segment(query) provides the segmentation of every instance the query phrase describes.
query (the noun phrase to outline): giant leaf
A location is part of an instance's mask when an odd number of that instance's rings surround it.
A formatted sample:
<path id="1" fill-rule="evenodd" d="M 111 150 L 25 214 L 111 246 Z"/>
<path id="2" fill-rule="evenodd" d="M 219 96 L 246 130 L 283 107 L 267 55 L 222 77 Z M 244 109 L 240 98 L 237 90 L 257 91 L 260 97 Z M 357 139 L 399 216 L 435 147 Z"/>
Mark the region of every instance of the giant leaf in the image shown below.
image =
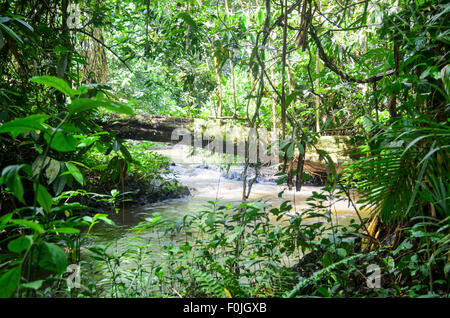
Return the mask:
<path id="1" fill-rule="evenodd" d="M 67 172 L 63 173 L 64 174 L 71 174 L 79 184 L 84 185 L 84 181 L 83 176 L 79 169 L 73 164 L 69 162 L 66 162 L 65 164 L 68 170 Z"/>
<path id="2" fill-rule="evenodd" d="M 52 197 L 49 193 L 45 187 L 40 184 L 39 183 L 37 190 L 37 200 L 40 205 L 44 210 L 44 211 L 48 213 L 51 211 L 52 203 L 53 205 Z"/>
<path id="3" fill-rule="evenodd" d="M 36 115 L 31 115 L 27 117 L 21 118 L 16 119 L 5 123 L 0 127 L 0 133 L 10 133 L 15 138 L 20 134 L 27 131 L 38 130 L 44 130 L 43 122 L 51 116 L 44 114 L 34 114 Z"/>
<path id="4" fill-rule="evenodd" d="M 93 109 L 100 107 L 103 107 L 108 110 L 114 112 L 128 114 L 132 114 L 133 112 L 132 108 L 126 105 L 106 99 L 102 99 L 96 98 L 97 99 L 84 98 L 80 98 L 72 101 L 68 106 L 69 110 L 69 114 L 73 115 L 74 114 Z"/>
<path id="5" fill-rule="evenodd" d="M 34 230 L 35 231 L 39 233 L 43 233 L 44 230 L 40 224 L 32 221 L 20 219 L 11 219 L 10 221 L 11 223 L 24 226 Z"/>
<path id="6" fill-rule="evenodd" d="M 25 203 L 23 195 L 24 195 L 24 191 L 19 171 L 27 166 L 31 173 L 30 166 L 23 164 L 20 165 L 11 165 L 4 168 L 2 172 L 2 176 L 3 182 L 13 193 L 17 197 L 20 202 Z"/>
<path id="7" fill-rule="evenodd" d="M 16 266 L 0 276 L 0 298 L 8 298 L 12 296 L 17 289 L 20 279 L 20 266 Z"/>
<path id="8" fill-rule="evenodd" d="M 60 176 L 56 178 L 53 184 L 53 190 L 56 195 L 58 195 L 63 191 L 65 186 L 67 183 L 68 176 L 66 175 L 60 175 Z"/>
<path id="9" fill-rule="evenodd" d="M 47 230 L 47 232 L 61 233 L 64 234 L 76 234 L 80 233 L 80 230 L 76 228 L 65 227 L 63 228 L 58 228 Z"/>
<path id="10" fill-rule="evenodd" d="M 41 288 L 42 284 L 45 281 L 43 280 L 37 280 L 32 282 L 21 284 L 20 288 L 30 288 L 35 290 L 39 290 L 37 289 Z"/>
<path id="11" fill-rule="evenodd" d="M 21 19 L 15 18 L 13 19 L 18 22 L 24 26 L 32 32 L 34 32 L 34 31 L 33 27 Z"/>
<path id="12" fill-rule="evenodd" d="M 13 213 L 10 213 L 6 214 L 1 217 L 0 218 L 0 229 L 1 231 L 4 227 L 6 223 L 7 224 L 11 219 L 13 215 Z"/>
<path id="13" fill-rule="evenodd" d="M 61 152 L 68 152 L 73 151 L 76 149 L 77 145 L 77 140 L 72 136 L 60 131 L 57 131 L 54 136 L 52 140 L 50 146 L 54 149 Z M 50 137 L 46 137 L 48 143 L 49 141 L 50 143 Z"/>
<path id="14" fill-rule="evenodd" d="M 53 271 L 59 274 L 65 272 L 67 265 L 67 259 L 66 255 L 62 249 L 57 245 L 53 243 L 44 242 L 43 245 L 42 254 L 40 258 L 39 265 L 41 268 Z"/>
<path id="15" fill-rule="evenodd" d="M 27 235 L 23 235 L 18 238 L 13 240 L 8 243 L 8 249 L 13 252 L 16 253 L 20 253 L 27 249 L 31 246 L 32 242 L 32 237 Z"/>
<path id="16" fill-rule="evenodd" d="M 20 43 L 21 44 L 23 44 L 23 40 L 10 28 L 6 25 L 2 23 L 0 23 L 0 28 L 4 30 L 8 35 L 16 41 Z"/>
<path id="17" fill-rule="evenodd" d="M 42 76 L 38 77 L 34 77 L 29 80 L 32 82 L 34 82 L 39 84 L 43 84 L 50 87 L 54 88 L 59 91 L 71 97 L 72 97 L 79 93 L 78 91 L 71 88 L 67 82 L 60 78 L 53 76 Z"/>
<path id="18" fill-rule="evenodd" d="M 46 175 L 48 179 L 48 184 L 50 184 L 55 180 L 59 173 L 60 169 L 60 161 L 54 160 L 56 159 L 51 159 L 45 171 Z"/>
<path id="19" fill-rule="evenodd" d="M 51 159 L 50 157 L 44 157 L 43 155 L 39 155 L 35 160 L 32 165 L 32 176 L 34 177 L 38 175 L 41 170 L 42 168 L 42 170 L 47 166 Z"/>

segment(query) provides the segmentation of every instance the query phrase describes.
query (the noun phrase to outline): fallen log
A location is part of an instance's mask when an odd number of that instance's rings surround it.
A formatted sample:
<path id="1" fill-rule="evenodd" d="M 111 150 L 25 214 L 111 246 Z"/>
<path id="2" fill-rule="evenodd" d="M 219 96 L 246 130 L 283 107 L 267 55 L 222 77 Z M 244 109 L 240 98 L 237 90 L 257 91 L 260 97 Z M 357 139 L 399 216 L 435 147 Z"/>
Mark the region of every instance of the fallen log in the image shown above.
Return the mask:
<path id="1" fill-rule="evenodd" d="M 176 129 L 181 129 L 187 132 L 192 137 L 188 141 L 184 140 L 184 144 L 211 150 L 211 143 L 218 134 L 225 134 L 229 126 L 218 124 L 216 120 L 204 121 L 203 124 L 195 126 L 196 119 L 163 116 L 147 115 L 135 115 L 137 116 L 126 118 L 114 118 L 107 122 L 99 123 L 105 131 L 112 131 L 116 133 L 119 138 L 135 140 L 143 140 L 176 144 L 180 142 L 183 138 L 176 133 Z M 318 143 L 319 148 L 328 152 L 333 159 L 338 170 L 342 169 L 341 163 L 348 162 L 352 160 L 349 155 L 352 152 L 348 142 L 348 137 L 344 136 L 322 136 Z M 311 174 L 324 175 L 327 171 L 326 162 L 312 149 L 307 148 L 304 169 Z M 245 140 L 244 136 L 248 135 L 245 127 L 235 126 L 232 128 L 242 131 L 232 138 L 232 140 L 224 140 L 221 149 L 233 149 L 232 153 L 239 154 L 239 150 L 242 151 Z M 193 137 L 195 132 L 197 138 L 199 133 L 196 129 L 204 124 L 207 126 L 212 124 L 214 129 L 205 129 L 201 130 L 200 135 L 201 142 L 195 141 Z"/>

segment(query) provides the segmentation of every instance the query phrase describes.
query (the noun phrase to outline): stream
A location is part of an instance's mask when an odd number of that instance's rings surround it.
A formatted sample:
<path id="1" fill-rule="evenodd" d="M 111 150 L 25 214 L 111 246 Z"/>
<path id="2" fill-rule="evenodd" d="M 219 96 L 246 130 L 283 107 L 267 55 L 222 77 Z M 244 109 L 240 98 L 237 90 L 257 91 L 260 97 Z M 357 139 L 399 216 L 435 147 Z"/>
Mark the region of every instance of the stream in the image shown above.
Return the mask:
<path id="1" fill-rule="evenodd" d="M 170 158 L 175 163 L 170 168 L 173 177 L 190 189 L 191 195 L 183 198 L 171 199 L 135 208 L 125 209 L 125 223 L 121 213 L 109 217 L 118 225 L 114 227 L 101 223 L 94 226 L 89 245 L 104 244 L 114 241 L 117 250 L 123 250 L 128 247 L 130 240 L 135 239 L 137 233 L 129 230 L 141 222 L 150 222 L 155 214 L 167 222 L 175 221 L 181 217 L 211 208 L 209 201 L 220 201 L 219 204 L 238 203 L 242 198 L 242 181 L 236 179 L 242 170 L 242 166 L 232 166 L 228 174 L 219 168 L 217 157 L 201 155 L 189 156 L 189 149 L 181 145 L 170 146 L 164 145 L 161 149 L 151 150 Z M 299 193 L 294 190 L 288 190 L 285 185 L 278 185 L 272 180 L 263 179 L 262 181 L 254 183 L 249 200 L 260 199 L 268 205 L 279 207 L 285 200 L 290 200 L 293 208 L 291 214 L 299 213 L 309 207 L 305 200 L 312 195 L 313 191 L 320 192 L 322 186 L 312 186 L 304 185 Z M 332 204 L 333 221 L 343 225 L 349 224 L 351 219 L 357 220 L 357 215 L 349 201 L 345 200 Z M 140 232 L 138 236 L 146 241 L 154 239 L 155 231 L 149 232 Z M 277 195 L 284 190 L 281 198 Z M 276 170 L 268 172 L 275 174 Z M 273 222 L 277 222 L 274 217 Z"/>
<path id="2" fill-rule="evenodd" d="M 114 227 L 102 222 L 95 225 L 81 248 L 81 258 L 96 268 L 95 272 L 100 276 L 95 285 L 101 289 L 104 288 L 105 296 L 112 296 L 108 292 L 114 284 L 110 283 L 118 271 L 124 275 L 119 279 L 127 285 L 127 273 L 136 273 L 145 268 L 146 272 L 153 273 L 145 284 L 152 287 L 138 290 L 159 294 L 171 293 L 166 284 L 160 283 L 154 272 L 161 268 L 169 273 L 176 266 L 168 260 L 175 251 L 191 241 L 195 242 L 195 237 L 202 234 L 195 226 L 188 229 L 194 236 L 188 237 L 185 231 L 167 235 L 166 230 L 186 215 L 197 215 L 202 211 L 213 211 L 210 201 L 219 201 L 219 205 L 231 204 L 236 207 L 241 203 L 242 195 L 241 166 L 231 166 L 227 172 L 220 168 L 221 158 L 202 155 L 198 158 L 189 157 L 189 149 L 182 147 L 165 145 L 160 149 L 152 150 L 168 157 L 174 162 L 170 167 L 171 174 L 167 177 L 174 178 L 189 188 L 191 195 L 180 198 L 167 200 L 126 210 L 124 216 L 121 212 L 108 216 L 116 223 Z M 276 169 L 267 167 L 258 182 L 254 182 L 249 200 L 262 200 L 266 206 L 278 207 L 288 199 L 293 209 L 280 219 L 270 214 L 268 222 L 281 227 L 289 221 L 291 216 L 300 213 L 309 207 L 305 200 L 315 192 L 321 192 L 322 186 L 303 185 L 300 192 L 296 192 L 276 183 Z M 357 216 L 349 200 L 342 200 L 332 204 L 331 208 L 333 224 L 348 225 L 353 218 L 359 224 Z M 105 246 L 108 254 L 114 256 L 114 262 L 96 264 L 90 260 L 88 249 L 95 246 Z M 290 268 L 298 262 L 298 255 L 293 254 L 289 256 L 283 256 L 281 260 L 283 266 Z M 154 220 L 158 220 L 162 226 L 152 226 Z M 315 222 L 312 218 L 305 222 Z M 278 195 L 283 191 L 283 196 Z M 120 255 L 131 255 L 125 257 Z"/>

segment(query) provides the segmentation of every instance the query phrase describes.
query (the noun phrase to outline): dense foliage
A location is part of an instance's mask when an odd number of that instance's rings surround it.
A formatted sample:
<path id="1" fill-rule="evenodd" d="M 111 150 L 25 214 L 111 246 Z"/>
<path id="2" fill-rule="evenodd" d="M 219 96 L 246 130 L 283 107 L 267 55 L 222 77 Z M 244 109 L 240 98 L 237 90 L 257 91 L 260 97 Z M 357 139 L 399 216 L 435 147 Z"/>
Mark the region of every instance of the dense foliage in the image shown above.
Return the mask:
<path id="1" fill-rule="evenodd" d="M 450 131 L 448 125 L 450 87 L 448 3 L 436 0 L 329 1 L 297 0 L 264 1 L 192 0 L 187 1 L 129 0 L 75 1 L 1 0 L 0 11 L 0 297 L 111 296 L 167 296 L 260 297 L 314 295 L 329 297 L 378 296 L 448 296 L 450 285 L 449 275 L 449 157 Z M 254 180 L 243 179 L 244 192 L 241 205 L 222 207 L 211 201 L 211 208 L 171 224 L 154 217 L 133 230 L 163 233 L 165 257 L 149 261 L 155 241 L 135 243 L 126 251 L 115 251 L 109 246 L 89 247 L 95 265 L 82 259 L 81 248 L 92 227 L 102 221 L 114 226 L 107 213 L 92 202 L 101 201 L 112 205 L 112 214 L 124 211 L 125 183 L 143 179 L 164 184 L 168 159 L 147 151 L 149 147 L 130 144 L 98 124 L 113 119 L 111 113 L 127 116 L 138 113 L 214 119 L 279 132 L 281 169 L 288 187 L 301 191 L 305 149 L 313 149 L 321 134 L 349 135 L 360 151 L 352 155 L 356 160 L 342 168 L 323 150 L 316 149 L 327 164 L 328 185 L 309 200 L 311 208 L 293 218 L 288 202 L 273 210 L 261 203 L 246 200 Z M 371 217 L 345 227 L 333 223 L 330 201 L 350 198 L 350 191 L 359 191 L 362 203 L 372 210 Z M 81 288 L 71 288 L 65 279 L 69 264 L 81 263 L 92 267 Z M 370 288 L 366 285 L 368 265 L 376 265 L 383 270 L 383 288 Z M 163 191 L 180 194 L 177 182 L 169 182 Z M 121 268 L 120 261 L 135 262 L 132 270 Z M 269 222 L 277 217 L 280 225 Z M 186 237 L 184 243 L 173 238 Z"/>

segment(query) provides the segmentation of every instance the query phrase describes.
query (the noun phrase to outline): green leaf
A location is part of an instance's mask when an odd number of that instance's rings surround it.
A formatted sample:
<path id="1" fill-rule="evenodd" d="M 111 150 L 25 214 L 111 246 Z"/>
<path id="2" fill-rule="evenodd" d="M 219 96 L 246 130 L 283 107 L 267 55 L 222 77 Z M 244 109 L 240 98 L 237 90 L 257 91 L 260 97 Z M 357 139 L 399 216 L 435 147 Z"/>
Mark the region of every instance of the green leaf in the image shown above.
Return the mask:
<path id="1" fill-rule="evenodd" d="M 96 214 L 93 218 L 88 216 L 83 217 L 83 220 L 86 221 L 92 224 L 89 226 L 88 233 L 89 233 L 94 225 L 98 223 L 98 220 L 101 220 L 108 224 L 112 226 L 115 226 L 115 223 L 111 220 L 109 219 L 107 214 Z"/>
<path id="2" fill-rule="evenodd" d="M 39 155 L 35 160 L 32 165 L 32 176 L 34 177 L 38 175 L 40 171 L 40 169 L 45 169 L 45 168 L 48 164 L 49 163 L 51 158 L 47 157 L 42 156 L 44 155 Z"/>
<path id="3" fill-rule="evenodd" d="M 287 154 L 287 158 L 289 159 L 293 157 L 294 155 L 294 143 L 291 143 L 288 148 L 286 154 Z"/>
<path id="4" fill-rule="evenodd" d="M 61 274 L 65 272 L 67 265 L 67 259 L 66 255 L 62 249 L 58 245 L 51 243 L 44 242 L 43 245 L 44 245 L 39 263 L 39 265 L 41 268 L 53 271 L 59 274 Z"/>
<path id="5" fill-rule="evenodd" d="M 450 64 L 448 64 L 442 68 L 441 73 L 441 78 L 444 85 L 445 90 L 448 96 L 449 94 L 450 96 Z"/>
<path id="6" fill-rule="evenodd" d="M 115 226 L 115 224 L 112 220 L 108 218 L 108 214 L 96 214 L 93 218 L 93 222 L 96 222 L 96 220 L 101 220 L 110 225 Z"/>
<path id="7" fill-rule="evenodd" d="M 248 27 L 247 28 L 248 22 L 247 17 L 246 15 L 242 15 L 240 16 L 239 25 L 242 32 L 243 32 L 247 31 Z"/>
<path id="8" fill-rule="evenodd" d="M 25 204 L 24 197 L 23 198 L 24 192 L 24 191 L 20 175 L 19 176 L 19 171 L 27 165 L 23 164 L 21 165 L 13 165 L 5 167 L 2 172 L 2 176 L 3 182 L 13 193 L 18 199 L 21 202 Z"/>
<path id="9" fill-rule="evenodd" d="M 68 171 L 63 174 L 71 174 L 79 184 L 83 186 L 84 185 L 84 181 L 83 176 L 79 169 L 73 164 L 69 162 L 66 162 L 65 164 L 68 170 Z"/>
<path id="10" fill-rule="evenodd" d="M 60 78 L 53 76 L 42 76 L 38 77 L 34 77 L 29 80 L 32 82 L 34 82 L 39 84 L 43 84 L 50 87 L 54 88 L 59 91 L 71 97 L 72 97 L 79 93 L 78 91 L 71 88 L 67 82 Z"/>
<path id="11" fill-rule="evenodd" d="M 50 229 L 46 231 L 48 232 L 52 232 L 66 234 L 76 234 L 80 233 L 80 231 L 79 229 L 66 227 L 67 228 L 60 228 Z"/>
<path id="12" fill-rule="evenodd" d="M 99 107 L 99 103 L 95 99 L 83 98 L 73 100 L 68 106 L 70 116 L 71 115 L 95 108 Z"/>
<path id="13" fill-rule="evenodd" d="M 296 91 L 290 94 L 286 97 L 285 107 L 287 108 L 296 97 L 300 94 L 300 91 Z"/>
<path id="14" fill-rule="evenodd" d="M 133 159 L 130 153 L 124 145 L 121 145 L 120 150 L 120 152 L 124 155 L 125 159 L 129 162 L 133 162 Z"/>
<path id="15" fill-rule="evenodd" d="M 333 263 L 333 259 L 331 254 L 327 253 L 322 256 L 322 265 L 323 267 L 327 267 Z"/>
<path id="16" fill-rule="evenodd" d="M 302 181 L 308 181 L 312 178 L 311 177 L 309 174 L 305 173 L 303 173 L 302 177 Z"/>
<path id="17" fill-rule="evenodd" d="M 65 186 L 67 183 L 68 176 L 66 175 L 60 175 L 60 176 L 56 178 L 55 182 L 53 184 L 53 189 L 55 194 L 58 195 L 63 191 Z"/>
<path id="18" fill-rule="evenodd" d="M 41 288 L 42 284 L 45 281 L 43 280 L 37 280 L 32 282 L 21 284 L 21 286 L 19 287 L 26 288 L 30 288 L 35 290 L 39 290 L 37 289 Z"/>
<path id="19" fill-rule="evenodd" d="M 179 15 L 187 24 L 195 30 L 198 28 L 197 24 L 194 20 L 189 14 L 185 12 L 181 12 Z"/>
<path id="20" fill-rule="evenodd" d="M 48 184 L 51 184 L 56 178 L 57 177 L 60 170 L 60 161 L 54 160 L 56 159 L 51 159 L 45 172 L 48 179 Z"/>
<path id="21" fill-rule="evenodd" d="M 11 219 L 10 222 L 14 224 L 21 225 L 34 230 L 35 231 L 39 233 L 43 233 L 43 229 L 41 225 L 38 223 L 32 221 L 19 219 Z"/>
<path id="22" fill-rule="evenodd" d="M 62 132 L 58 131 L 59 132 L 56 132 L 54 136 L 50 146 L 54 149 L 61 152 L 68 152 L 73 151 L 76 149 L 77 145 L 77 141 L 72 135 L 68 135 Z M 45 139 L 49 142 L 50 138 L 47 134 Z"/>
<path id="23" fill-rule="evenodd" d="M 317 288 L 317 290 L 321 295 L 325 297 L 329 297 L 329 294 L 328 289 L 325 288 L 320 286 L 320 287 Z"/>
<path id="24" fill-rule="evenodd" d="M 37 200 L 40 205 L 44 210 L 45 212 L 49 213 L 53 204 L 52 196 L 49 193 L 45 187 L 40 184 L 38 186 L 37 196 Z"/>
<path id="25" fill-rule="evenodd" d="M 133 114 L 132 108 L 126 105 L 119 103 L 106 99 L 98 99 L 80 98 L 72 101 L 70 105 L 68 106 L 69 110 L 69 114 L 71 115 L 99 107 L 103 107 L 108 110 L 114 112 L 128 114 Z"/>
<path id="26" fill-rule="evenodd" d="M 364 115 L 362 119 L 362 125 L 363 127 L 366 132 L 370 132 L 376 125 L 373 119 L 368 115 Z"/>
<path id="27" fill-rule="evenodd" d="M 281 151 L 285 151 L 286 147 L 291 144 L 290 143 L 290 142 L 286 140 L 280 140 L 279 144 L 279 148 Z"/>
<path id="28" fill-rule="evenodd" d="M 13 19 L 18 22 L 24 26 L 32 32 L 34 32 L 34 31 L 33 27 L 21 19 L 15 18 Z"/>
<path id="29" fill-rule="evenodd" d="M 347 252 L 346 250 L 342 248 L 338 248 L 336 251 L 337 251 L 337 253 L 340 257 L 345 258 L 347 256 Z"/>
<path id="30" fill-rule="evenodd" d="M 260 25 L 263 25 L 264 21 L 264 13 L 262 7 L 258 12 L 257 16 L 257 20 Z"/>
<path id="31" fill-rule="evenodd" d="M 129 106 L 124 104 L 105 99 L 100 101 L 100 106 L 103 107 L 108 110 L 114 112 L 126 114 L 132 114 L 134 113 L 133 109 Z"/>
<path id="32" fill-rule="evenodd" d="M 0 28 L 4 30 L 8 35 L 16 41 L 20 43 L 21 44 L 23 44 L 23 40 L 10 28 L 4 24 L 2 23 L 0 23 Z"/>
<path id="33" fill-rule="evenodd" d="M 444 275 L 447 275 L 450 271 L 450 263 L 447 263 L 444 267 Z"/>
<path id="34" fill-rule="evenodd" d="M 247 205 L 247 206 L 255 209 L 259 211 L 259 210 L 263 210 L 265 207 L 265 206 L 264 202 L 256 201 L 252 202 L 248 202 Z"/>
<path id="35" fill-rule="evenodd" d="M 0 217 L 0 230 L 4 228 L 4 225 L 8 223 L 11 219 L 13 215 L 13 213 L 9 213 L 7 214 L 3 215 L 5 216 Z"/>
<path id="36" fill-rule="evenodd" d="M 9 242 L 8 247 L 8 249 L 12 252 L 16 253 L 20 253 L 25 250 L 26 250 L 31 246 L 33 241 L 31 237 L 31 236 L 26 235 L 28 236 L 21 236 L 18 238 Z"/>
<path id="37" fill-rule="evenodd" d="M 19 118 L 5 123 L 0 127 L 0 133 L 10 133 L 15 138 L 20 134 L 27 131 L 37 130 L 41 130 L 45 129 L 43 122 L 51 116 L 44 114 L 34 114 L 36 115 L 31 115 L 23 118 Z"/>
<path id="38" fill-rule="evenodd" d="M 214 227 L 215 219 L 216 216 L 214 212 L 210 212 L 212 213 L 209 213 L 206 222 L 205 220 L 205 224 L 211 228 L 213 228 Z"/>
<path id="39" fill-rule="evenodd" d="M 21 271 L 20 266 L 16 266 L 8 271 L 0 277 L 0 298 L 8 298 L 12 296 L 17 289 L 18 283 L 19 285 Z"/>
<path id="40" fill-rule="evenodd" d="M 303 155 L 305 154 L 305 150 L 303 146 L 300 142 L 297 141 L 296 144 L 300 154 Z"/>

